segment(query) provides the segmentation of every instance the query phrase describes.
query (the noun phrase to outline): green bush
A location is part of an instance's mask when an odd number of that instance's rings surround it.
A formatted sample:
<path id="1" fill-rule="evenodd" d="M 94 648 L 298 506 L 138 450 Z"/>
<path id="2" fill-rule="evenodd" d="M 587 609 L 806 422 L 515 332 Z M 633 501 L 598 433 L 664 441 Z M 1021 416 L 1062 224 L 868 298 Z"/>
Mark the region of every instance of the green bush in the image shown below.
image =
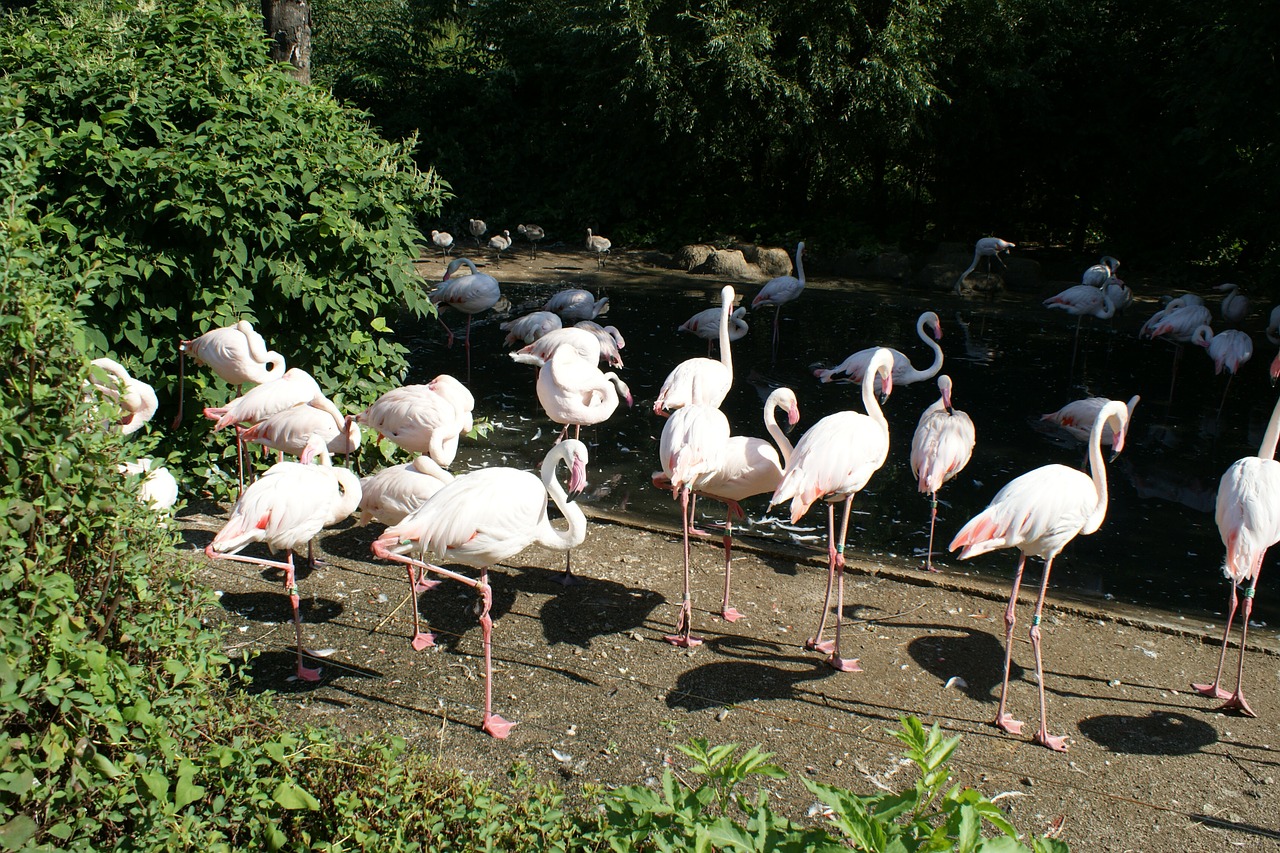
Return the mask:
<path id="1" fill-rule="evenodd" d="M 340 105 L 319 88 L 299 85 L 269 63 L 259 7 L 207 0 L 186 4 L 83 0 L 37 4 L 32 11 L 8 13 L 0 44 L 0 123 L 37 168 L 37 184 L 28 213 L 60 256 L 96 273 L 91 279 L 52 282 L 82 321 L 90 354 L 110 353 L 159 391 L 163 403 L 174 403 L 178 341 L 247 318 L 288 361 L 313 373 L 339 405 L 361 405 L 399 381 L 407 365 L 405 348 L 392 338 L 392 324 L 403 309 L 420 316 L 432 311 L 411 261 L 417 256 L 415 216 L 438 209 L 450 195 L 448 185 L 432 172 L 421 173 L 410 158 L 414 142 L 386 143 L 368 125 L 364 115 Z M 193 405 L 224 403 L 231 392 L 205 371 L 188 371 L 188 393 Z M 186 435 L 188 450 L 207 437 L 206 425 L 195 423 Z"/>

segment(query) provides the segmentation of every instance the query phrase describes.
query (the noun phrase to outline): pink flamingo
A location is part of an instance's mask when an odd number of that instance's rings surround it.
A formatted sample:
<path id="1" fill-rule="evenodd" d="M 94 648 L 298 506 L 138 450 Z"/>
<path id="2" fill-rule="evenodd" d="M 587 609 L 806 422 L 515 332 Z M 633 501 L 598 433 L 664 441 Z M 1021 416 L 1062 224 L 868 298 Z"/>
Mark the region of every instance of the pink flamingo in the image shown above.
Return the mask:
<path id="1" fill-rule="evenodd" d="M 1169 400 L 1173 398 L 1177 373 L 1186 343 L 1201 343 L 1212 336 L 1212 330 L 1208 327 L 1213 315 L 1198 296 L 1187 294 L 1170 302 L 1168 306 L 1149 320 L 1140 331 L 1140 337 L 1158 338 L 1162 337 L 1176 345 L 1170 383 Z"/>
<path id="2" fill-rule="evenodd" d="M 397 524 L 453 479 L 452 475 L 425 454 L 416 457 L 409 463 L 385 468 L 372 475 L 361 479 L 362 498 L 359 505 L 360 513 L 356 526 L 364 526 L 374 521 L 390 526 Z"/>
<path id="3" fill-rule="evenodd" d="M 551 331 L 562 328 L 561 318 L 553 312 L 539 310 L 510 321 L 500 324 L 499 328 L 508 333 L 504 341 L 504 345 L 511 346 L 521 342 L 526 345 L 534 342 Z"/>
<path id="4" fill-rule="evenodd" d="M 587 447 L 578 440 L 566 440 L 549 451 L 541 465 L 541 478 L 527 471 L 500 467 L 483 469 L 455 478 L 399 523 L 387 529 L 371 546 L 375 556 L 405 564 L 414 598 L 414 648 L 419 650 L 435 643 L 432 635 L 420 631 L 416 597 L 418 580 L 414 573 L 432 572 L 475 588 L 481 598 L 480 617 L 485 665 L 485 701 L 482 729 L 495 738 L 506 738 L 513 724 L 492 712 L 491 616 L 492 593 L 488 578 L 489 568 L 536 543 L 552 549 L 570 549 L 584 542 L 587 527 L 586 516 L 556 479 L 556 470 L 562 461 L 569 469 L 568 492 L 576 496 L 586 485 Z M 478 580 L 425 561 L 429 556 L 480 568 Z M 549 496 L 570 525 L 563 533 L 551 525 L 546 509 Z"/>
<path id="5" fill-rule="evenodd" d="M 91 365 L 107 374 L 108 378 L 105 382 L 97 378 L 91 371 L 90 382 L 98 392 L 116 402 L 122 413 L 119 423 L 122 434 L 129 435 L 141 429 L 152 419 L 159 407 L 158 399 L 152 386 L 131 376 L 123 365 L 109 358 L 104 357 L 91 360 Z"/>
<path id="6" fill-rule="evenodd" d="M 1110 400 L 1104 397 L 1090 397 L 1070 402 L 1055 412 L 1040 416 L 1042 421 L 1051 421 L 1074 438 L 1082 442 L 1088 441 L 1098 414 Z M 1109 424 L 1105 424 L 1100 440 L 1102 445 L 1113 446 L 1114 440 L 1114 432 Z M 1140 399 L 1140 395 L 1135 395 L 1127 401 L 1128 419 L 1131 420 L 1136 406 Z"/>
<path id="7" fill-rule="evenodd" d="M 428 455 L 441 466 L 449 466 L 456 456 L 460 437 L 473 428 L 474 398 L 464 385 L 452 376 L 441 374 L 425 385 L 408 385 L 386 392 L 362 413 L 352 416 L 353 420 L 371 429 L 409 452 Z"/>
<path id="8" fill-rule="evenodd" d="M 665 637 L 668 642 L 686 648 L 697 646 L 703 641 L 691 633 L 692 611 L 690 584 L 690 543 L 691 511 L 690 496 L 712 482 L 722 469 L 724 457 L 730 437 L 730 429 L 727 419 L 719 409 L 712 405 L 690 404 L 677 409 L 664 425 L 659 447 L 662 475 L 680 503 L 682 517 L 684 570 L 682 599 L 677 620 L 676 633 Z"/>
<path id="9" fill-rule="evenodd" d="M 721 310 L 718 306 L 699 311 L 679 326 L 678 331 L 690 333 L 707 341 L 708 358 L 711 354 L 713 345 L 718 339 Z M 744 338 L 750 328 L 744 318 L 747 312 L 746 307 L 738 307 L 731 314 L 729 320 L 729 341 L 734 342 Z"/>
<path id="10" fill-rule="evenodd" d="M 1120 261 L 1110 256 L 1103 256 L 1098 263 L 1087 268 L 1082 275 L 1081 284 L 1097 288 L 1103 288 L 1115 279 Z"/>
<path id="11" fill-rule="evenodd" d="M 318 681 L 320 671 L 304 666 L 299 596 L 295 576 L 293 552 L 306 545 L 325 527 L 335 524 L 350 515 L 359 504 L 361 493 L 358 477 L 346 469 L 331 466 L 322 441 L 317 437 L 310 441 L 299 462 L 285 461 L 274 465 L 242 493 L 224 526 L 205 549 L 210 559 L 225 559 L 281 569 L 285 572 L 284 586 L 291 600 L 297 645 L 297 676 L 305 681 Z M 253 542 L 263 542 L 274 552 L 284 549 L 288 555 L 285 562 L 244 556 L 238 553 Z M 318 455 L 325 464 L 309 464 Z"/>
<path id="12" fill-rule="evenodd" d="M 481 273 L 469 258 L 461 257 L 449 262 L 441 284 L 428 297 L 433 305 L 449 305 L 467 316 L 465 344 L 468 376 L 470 372 L 470 333 L 473 316 L 493 307 L 502 296 L 497 279 L 486 273 Z M 437 310 L 437 318 L 448 334 L 446 347 L 452 347 L 455 337 Z M 464 264 L 469 268 L 469 274 L 454 277 L 455 272 Z"/>
<path id="13" fill-rule="evenodd" d="M 997 493 L 989 506 L 963 526 L 949 546 L 949 550 L 963 549 L 960 560 L 1006 547 L 1018 548 L 1019 556 L 1012 592 L 1005 614 L 1006 650 L 1000 703 L 994 725 L 1011 734 L 1020 734 L 1023 723 L 1013 719 L 1006 709 L 1016 605 L 1027 556 L 1035 556 L 1046 562 L 1030 630 L 1040 702 L 1040 725 L 1033 741 L 1056 751 L 1066 751 L 1065 737 L 1049 735 L 1043 680 L 1040 622 L 1053 560 L 1075 536 L 1095 533 L 1105 519 L 1108 503 L 1107 480 L 1101 448 L 1102 429 L 1109 422 L 1114 431 L 1113 451 L 1122 451 L 1130 413 L 1124 402 L 1111 400 L 1099 412 L 1089 435 L 1089 462 L 1092 477 L 1076 469 L 1056 464 L 1046 465 L 1015 478 Z"/>
<path id="14" fill-rule="evenodd" d="M 314 379 L 306 372 L 298 368 L 290 368 L 279 378 L 259 385 L 221 407 L 205 407 L 204 415 L 215 422 L 213 428 L 215 432 L 233 424 L 256 423 L 288 408 L 299 405 L 312 405 L 339 419 L 343 417 L 336 407 L 323 393 Z M 237 451 L 240 487 L 243 491 L 243 443 L 237 431 Z"/>
<path id="15" fill-rule="evenodd" d="M 926 559 L 926 570 L 936 571 L 932 564 L 932 551 L 938 503 L 937 493 L 943 484 L 957 475 L 970 462 L 976 439 L 974 424 L 965 412 L 953 408 L 952 401 L 952 381 L 948 375 L 938 377 L 940 398 L 922 413 L 913 436 L 910 458 L 912 474 L 917 478 L 919 492 L 931 495 L 931 513 L 929 543 Z"/>
<path id="16" fill-rule="evenodd" d="M 557 313 L 564 322 L 576 322 L 582 320 L 592 320 L 606 312 L 609 301 L 608 297 L 595 298 L 591 292 L 583 289 L 572 288 L 559 291 L 551 296 L 543 306 L 541 310 Z"/>
<path id="17" fill-rule="evenodd" d="M 161 512 L 169 510 L 176 504 L 179 494 L 179 487 L 176 479 L 166 466 L 162 465 L 155 459 L 147 457 L 119 464 L 119 472 L 126 477 L 138 477 L 137 492 L 138 499 L 154 511 Z"/>
<path id="18" fill-rule="evenodd" d="M 173 425 L 175 429 L 183 419 L 184 364 L 186 356 L 206 365 L 217 375 L 229 384 L 238 387 L 248 383 L 261 384 L 281 377 L 285 371 L 285 358 L 278 353 L 268 350 L 266 342 L 249 321 L 242 320 L 231 326 L 212 330 L 194 339 L 180 341 L 179 410 Z"/>
<path id="19" fill-rule="evenodd" d="M 1242 292 L 1238 284 L 1230 283 L 1225 283 L 1217 286 L 1213 289 L 1225 292 L 1220 303 L 1220 313 L 1224 322 L 1230 325 L 1238 325 L 1242 323 L 1247 315 L 1250 307 L 1250 298 Z"/>
<path id="20" fill-rule="evenodd" d="M 604 362 L 607 358 L 601 337 L 586 329 L 572 326 L 551 330 L 532 343 L 509 355 L 514 361 L 541 367 L 547 362 L 558 349 L 570 347 L 582 361 L 593 365 Z"/>
<path id="21" fill-rule="evenodd" d="M 942 331 L 938 314 L 927 310 L 918 317 L 916 325 L 917 336 L 933 351 L 933 362 L 925 369 L 915 369 L 907 356 L 895 349 L 888 347 L 871 347 L 855 352 L 834 368 L 814 370 L 814 374 L 822 383 L 828 383 L 846 374 L 854 383 L 862 383 L 870 370 L 869 365 L 876 351 L 883 348 L 889 351 L 893 358 L 893 385 L 905 385 L 927 380 L 937 375 L 942 367 L 944 358 L 940 345 L 936 342 L 942 339 Z M 926 334 L 926 329 L 932 330 L 933 340 Z"/>
<path id="22" fill-rule="evenodd" d="M 321 436 L 330 454 L 348 455 L 359 448 L 361 441 L 360 428 L 353 421 L 342 416 L 334 404 L 322 407 L 308 403 L 293 406 L 268 416 L 249 427 L 239 430 L 239 437 L 242 443 L 255 443 L 277 451 L 281 461 L 284 454 L 299 455 L 312 436 Z"/>
<path id="23" fill-rule="evenodd" d="M 718 407 L 728 394 L 733 382 L 733 366 L 729 334 L 729 319 L 736 294 L 732 286 L 726 285 L 721 290 L 721 300 L 719 333 L 720 357 L 718 361 L 701 357 L 684 360 L 670 372 L 661 386 L 653 408 L 655 414 L 665 416 L 671 411 L 687 405 L 702 405 Z"/>
<path id="24" fill-rule="evenodd" d="M 595 335 L 600 341 L 603 360 L 611 367 L 620 368 L 624 366 L 620 351 L 627 345 L 620 331 L 613 325 L 603 326 L 591 320 L 583 320 L 574 324 L 575 328 L 583 329 Z"/>
<path id="25" fill-rule="evenodd" d="M 732 520 L 745 518 L 739 502 L 753 496 L 773 492 L 781 480 L 783 470 L 791 456 L 792 445 L 777 422 L 775 410 L 782 407 L 787 413 L 789 424 L 794 425 L 799 419 L 798 405 L 794 392 L 787 388 L 777 388 L 769 395 L 764 405 L 763 416 L 767 431 L 777 444 L 777 450 L 765 440 L 752 437 L 731 436 L 726 444 L 721 466 L 697 493 L 727 504 L 723 544 L 725 559 L 725 576 L 721 615 L 725 621 L 736 622 L 742 614 L 729 604 L 731 579 Z M 665 472 L 654 472 L 653 481 L 658 488 L 669 489 L 671 484 Z"/>
<path id="26" fill-rule="evenodd" d="M 1222 476 L 1217 493 L 1215 519 L 1227 553 L 1222 571 L 1231 582 L 1228 613 L 1217 670 L 1212 684 L 1192 684 L 1201 695 L 1228 700 L 1218 710 L 1237 710 L 1250 717 L 1257 716 L 1246 700 L 1243 691 L 1244 654 L 1255 589 L 1266 550 L 1280 540 L 1280 463 L 1274 459 L 1280 434 L 1280 400 L 1273 411 L 1257 455 L 1245 457 L 1234 462 Z M 1229 695 L 1220 685 L 1227 649 L 1227 642 L 1238 604 L 1238 588 L 1247 582 L 1244 597 L 1236 691 Z"/>
<path id="27" fill-rule="evenodd" d="M 1248 333 L 1235 329 L 1226 330 L 1215 334 L 1205 325 L 1192 342 L 1205 347 L 1209 356 L 1215 364 L 1215 375 L 1221 374 L 1225 369 L 1228 373 L 1228 378 L 1219 407 L 1219 414 L 1225 402 L 1231 383 L 1241 366 L 1253 357 L 1253 342 Z"/>
<path id="28" fill-rule="evenodd" d="M 796 446 L 785 469 L 783 478 L 770 500 L 770 506 L 789 500 L 792 524 L 798 521 L 816 500 L 822 499 L 828 503 L 828 578 L 820 622 L 815 636 L 806 642 L 806 648 L 828 653 L 827 664 L 840 671 L 861 671 L 857 660 L 846 660 L 840 654 L 841 628 L 843 612 L 844 548 L 854 495 L 864 487 L 885 462 L 889 445 L 888 423 L 877 401 L 873 387 L 880 380 L 886 398 L 893 389 L 893 354 L 882 347 L 873 354 L 867 371 L 874 381 L 862 383 L 862 399 L 866 414 L 846 410 L 826 416 L 807 431 Z M 827 620 L 833 586 L 838 590 L 834 642 L 824 642 L 822 638 Z M 834 505 L 842 500 L 845 504 L 840 534 L 836 536 Z"/>
<path id="29" fill-rule="evenodd" d="M 1017 247 L 1014 243 L 995 237 L 983 237 L 976 242 L 973 259 L 969 267 L 963 271 L 954 286 L 955 293 L 961 293 L 963 282 L 976 268 L 980 259 L 984 257 L 988 258 L 988 273 L 990 269 L 990 258 L 994 257 L 1002 266 L 1006 266 L 1000 255 L 1003 251 L 1007 255 L 1010 249 Z"/>
<path id="30" fill-rule="evenodd" d="M 805 243 L 801 240 L 797 245 L 794 259 L 795 275 L 784 275 L 770 279 L 752 300 L 752 310 L 771 305 L 775 307 L 772 343 L 773 348 L 776 353 L 779 334 L 779 320 L 782 307 L 800 296 L 806 286 L 803 259 Z"/>
<path id="31" fill-rule="evenodd" d="M 564 438 L 570 425 L 574 426 L 574 437 L 578 439 L 581 426 L 599 424 L 608 419 L 617 408 L 620 399 L 624 399 L 629 408 L 632 404 L 632 396 L 626 384 L 613 372 L 604 373 L 592 362 L 583 360 L 572 347 L 562 346 L 554 351 L 550 358 L 540 367 L 536 389 L 538 398 L 545 412 L 552 421 L 564 425 L 559 437 Z"/>

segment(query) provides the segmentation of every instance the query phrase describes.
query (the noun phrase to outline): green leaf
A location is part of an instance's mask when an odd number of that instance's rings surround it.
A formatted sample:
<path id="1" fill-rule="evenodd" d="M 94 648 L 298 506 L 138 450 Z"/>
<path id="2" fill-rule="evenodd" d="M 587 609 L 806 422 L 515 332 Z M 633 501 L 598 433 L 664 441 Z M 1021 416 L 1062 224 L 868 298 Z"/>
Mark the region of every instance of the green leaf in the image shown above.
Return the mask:
<path id="1" fill-rule="evenodd" d="M 0 827 L 0 845 L 7 850 L 15 850 L 21 847 L 39 831 L 38 823 L 26 814 L 19 814 Z"/>
<path id="2" fill-rule="evenodd" d="M 272 799 L 285 809 L 294 810 L 317 810 L 321 807 L 318 800 L 291 780 L 285 780 L 278 785 L 272 795 Z"/>

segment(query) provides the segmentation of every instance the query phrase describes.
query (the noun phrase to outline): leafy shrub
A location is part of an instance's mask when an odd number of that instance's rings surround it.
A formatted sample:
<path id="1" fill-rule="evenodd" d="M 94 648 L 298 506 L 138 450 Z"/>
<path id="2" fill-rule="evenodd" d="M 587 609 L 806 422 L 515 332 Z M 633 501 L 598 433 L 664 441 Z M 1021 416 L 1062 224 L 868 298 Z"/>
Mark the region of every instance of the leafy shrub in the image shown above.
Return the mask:
<path id="1" fill-rule="evenodd" d="M 34 161 L 39 180 L 29 211 L 59 253 L 97 274 L 84 280 L 51 282 L 85 323 L 86 345 L 92 354 L 110 353 L 169 400 L 174 398 L 178 341 L 247 318 L 288 361 L 313 373 L 340 405 L 360 405 L 398 381 L 406 366 L 406 349 L 392 338 L 392 323 L 403 308 L 418 316 L 432 311 L 411 261 L 417 256 L 415 215 L 438 209 L 450 190 L 436 174 L 419 172 L 410 155 L 415 142 L 386 143 L 367 125 L 364 115 L 343 107 L 318 88 L 299 85 L 270 65 L 258 7 L 208 0 L 185 4 L 140 3 L 123 0 L 49 1 L 26 13 L 11 13 L 0 39 L 0 122 Z M 223 403 L 231 392 L 204 370 L 187 374 L 196 405 Z M 187 432 L 187 449 L 195 451 L 208 432 L 199 423 Z"/>

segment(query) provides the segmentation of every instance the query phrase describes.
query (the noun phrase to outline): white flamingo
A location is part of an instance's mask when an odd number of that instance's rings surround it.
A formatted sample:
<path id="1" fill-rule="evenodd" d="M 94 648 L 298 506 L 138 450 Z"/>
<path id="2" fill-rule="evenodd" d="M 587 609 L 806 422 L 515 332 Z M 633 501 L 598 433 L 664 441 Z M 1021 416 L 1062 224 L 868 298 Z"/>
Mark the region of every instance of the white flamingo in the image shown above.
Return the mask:
<path id="1" fill-rule="evenodd" d="M 782 307 L 798 298 L 806 287 L 803 259 L 805 243 L 801 240 L 797 245 L 794 259 L 795 275 L 784 275 L 770 279 L 752 300 L 752 310 L 771 305 L 775 307 L 772 343 L 773 348 L 776 353 L 779 334 L 779 318 Z"/>
<path id="2" fill-rule="evenodd" d="M 733 386 L 733 366 L 729 335 L 729 320 L 736 295 L 732 286 L 726 285 L 721 290 L 721 300 L 719 334 L 720 357 L 718 361 L 701 357 L 684 360 L 669 373 L 660 389 L 653 408 L 655 414 L 664 416 L 672 410 L 691 404 L 719 407 Z"/>
<path id="3" fill-rule="evenodd" d="M 969 267 L 963 271 L 954 286 L 954 290 L 957 294 L 961 292 L 964 281 L 976 268 L 980 258 L 984 257 L 988 258 L 988 273 L 990 269 L 990 258 L 994 257 L 1002 266 L 1006 266 L 999 254 L 1003 253 L 1008 254 L 1009 250 L 1016 247 L 1014 243 L 995 237 L 983 237 L 976 242 L 973 259 Z"/>
<path id="4" fill-rule="evenodd" d="M 604 256 L 609 253 L 612 245 L 609 239 L 600 235 L 594 235 L 592 229 L 588 228 L 586 234 L 586 246 L 588 250 L 595 253 L 598 264 L 598 268 L 603 268 L 604 264 Z"/>
<path id="5" fill-rule="evenodd" d="M 922 413 L 913 436 L 910 456 L 912 475 L 916 477 L 919 491 L 931 496 L 931 512 L 929 542 L 926 559 L 926 570 L 936 571 L 932 564 L 932 553 L 938 501 L 937 494 L 943 484 L 957 475 L 970 462 L 976 439 L 975 427 L 969 415 L 952 407 L 952 381 L 948 375 L 938 377 L 940 398 Z"/>
<path id="6" fill-rule="evenodd" d="M 814 374 L 822 383 L 828 383 L 846 374 L 854 383 L 862 383 L 869 370 L 870 362 L 878 349 L 887 349 L 893 357 L 893 384 L 906 385 L 931 379 L 941 371 L 944 358 L 940 345 L 936 342 L 943 336 L 938 314 L 927 310 L 918 317 L 916 325 L 916 334 L 933 352 L 933 362 L 925 369 L 915 369 L 906 355 L 890 347 L 871 347 L 855 352 L 834 368 L 814 370 Z M 926 334 L 926 328 L 932 330 L 933 340 Z"/>

